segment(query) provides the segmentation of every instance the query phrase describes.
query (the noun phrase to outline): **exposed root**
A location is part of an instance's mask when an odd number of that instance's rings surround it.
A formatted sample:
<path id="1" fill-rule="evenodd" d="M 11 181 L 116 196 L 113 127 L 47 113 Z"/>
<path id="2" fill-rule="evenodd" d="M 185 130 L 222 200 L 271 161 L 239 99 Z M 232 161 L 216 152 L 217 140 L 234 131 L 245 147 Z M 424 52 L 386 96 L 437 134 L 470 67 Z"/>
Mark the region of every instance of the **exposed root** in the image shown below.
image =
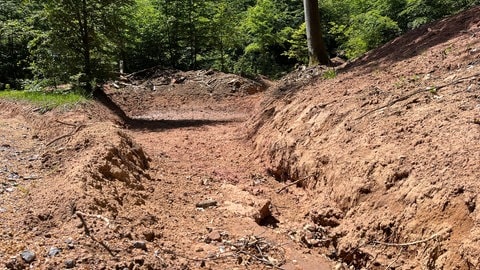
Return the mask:
<path id="1" fill-rule="evenodd" d="M 51 145 L 57 141 L 71 136 L 78 132 L 81 128 L 85 127 L 86 125 L 83 124 L 79 125 L 70 124 L 61 122 L 57 120 L 57 122 L 74 127 L 76 128 L 71 132 L 68 134 L 63 135 L 58 137 L 54 139 L 48 143 L 47 142 L 46 146 L 50 146 Z"/>
<path id="2" fill-rule="evenodd" d="M 106 218 L 100 215 L 87 214 L 79 211 L 76 211 L 76 215 L 82 218 L 85 217 L 91 217 L 103 220 L 106 224 L 107 227 L 110 227 L 111 223 L 110 223 L 109 219 Z"/>
<path id="3" fill-rule="evenodd" d="M 289 187 L 297 184 L 306 180 L 310 178 L 312 176 L 308 176 L 303 178 L 302 178 L 292 182 L 288 184 L 276 191 L 277 194 L 281 193 L 283 191 Z"/>
<path id="4" fill-rule="evenodd" d="M 74 212 L 78 218 L 79 216 L 80 222 L 81 220 L 86 235 L 90 237 L 93 241 L 101 245 L 111 256 L 115 258 L 116 256 L 113 252 L 103 241 L 96 239 L 96 238 L 91 232 L 85 219 L 85 216 L 100 218 L 105 221 L 105 219 L 108 223 L 106 224 L 109 224 L 108 219 L 105 218 L 99 215 L 92 215 L 83 213 L 79 211 Z"/>
<path id="5" fill-rule="evenodd" d="M 415 241 L 411 242 L 403 243 L 391 243 L 379 241 L 374 241 L 372 242 L 373 244 L 389 246 L 396 247 L 404 247 L 409 246 L 416 245 L 430 241 L 436 239 L 440 238 L 443 235 L 449 231 L 450 230 L 445 230 L 447 231 L 443 231 L 436 233 L 425 239 Z"/>

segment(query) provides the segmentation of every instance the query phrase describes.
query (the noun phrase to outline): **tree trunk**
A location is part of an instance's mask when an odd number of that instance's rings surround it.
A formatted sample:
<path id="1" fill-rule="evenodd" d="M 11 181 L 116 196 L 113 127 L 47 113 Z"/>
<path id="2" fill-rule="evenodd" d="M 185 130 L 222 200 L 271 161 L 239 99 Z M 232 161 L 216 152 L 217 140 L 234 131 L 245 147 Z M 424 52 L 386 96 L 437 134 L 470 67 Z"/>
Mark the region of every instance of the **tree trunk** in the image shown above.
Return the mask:
<path id="1" fill-rule="evenodd" d="M 330 65 L 331 63 L 327 53 L 325 45 L 322 38 L 321 29 L 320 17 L 318 5 L 318 0 L 303 0 L 304 4 L 304 9 L 306 26 L 307 38 L 309 57 L 309 65 L 311 66 L 320 64 L 325 65 Z"/>
<path id="2" fill-rule="evenodd" d="M 87 91 L 91 92 L 93 89 L 91 84 L 92 78 L 91 56 L 91 52 L 89 26 L 87 7 L 86 0 L 82 0 L 82 16 L 83 22 L 81 21 L 79 22 L 82 29 L 82 42 L 83 48 L 84 66 L 83 71 L 85 75 L 85 82 L 86 86 L 85 87 Z"/>

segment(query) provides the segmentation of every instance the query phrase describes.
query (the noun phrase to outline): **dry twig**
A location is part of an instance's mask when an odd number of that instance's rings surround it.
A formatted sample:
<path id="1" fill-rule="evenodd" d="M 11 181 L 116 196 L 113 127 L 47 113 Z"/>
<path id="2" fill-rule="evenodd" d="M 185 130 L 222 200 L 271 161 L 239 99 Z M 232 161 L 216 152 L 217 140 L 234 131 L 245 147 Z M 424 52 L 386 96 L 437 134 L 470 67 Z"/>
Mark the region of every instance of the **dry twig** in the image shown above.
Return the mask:
<path id="1" fill-rule="evenodd" d="M 289 187 L 297 184 L 308 179 L 308 178 L 312 176 L 311 175 L 307 176 L 303 178 L 299 179 L 288 184 L 276 191 L 277 194 L 281 193 L 283 191 Z"/>
<path id="2" fill-rule="evenodd" d="M 398 260 L 399 259 L 404 248 L 403 246 L 399 251 L 396 258 L 390 263 L 389 264 L 385 269 L 385 270 L 389 270 L 389 269 L 393 268 L 393 266 Z"/>
<path id="3" fill-rule="evenodd" d="M 232 251 L 236 256 L 240 258 L 247 263 L 252 261 L 256 261 L 276 269 L 282 269 L 280 266 L 284 264 L 285 260 L 283 257 L 284 251 L 277 246 L 271 244 L 261 237 L 255 236 L 248 236 L 233 243 L 228 243 L 231 247 Z"/>
<path id="4" fill-rule="evenodd" d="M 66 124 L 72 126 L 76 127 L 75 128 L 72 132 L 68 133 L 69 134 L 62 135 L 54 139 L 45 145 L 48 146 L 49 146 L 59 140 L 69 137 L 73 135 L 77 132 L 82 128 L 86 126 L 84 124 L 78 125 L 69 124 L 65 123 L 61 123 L 64 124 Z"/>
<path id="5" fill-rule="evenodd" d="M 388 246 L 399 247 L 404 247 L 408 246 L 415 245 L 427 242 L 437 238 L 442 234 L 440 233 L 436 233 L 434 234 L 428 238 L 411 242 L 403 243 L 391 243 L 379 241 L 374 241 L 371 243 L 375 244 Z"/>
<path id="6" fill-rule="evenodd" d="M 87 223 L 86 224 L 85 216 L 100 218 L 108 221 L 109 220 L 99 215 L 92 215 L 83 213 L 79 211 L 76 211 L 75 213 L 78 218 L 79 216 L 80 221 L 81 221 L 86 235 L 90 237 L 93 241 L 98 243 L 99 244 L 107 250 L 107 251 L 112 257 L 116 257 L 116 256 L 113 252 L 103 241 L 97 240 L 95 236 L 93 235 L 92 235 Z"/>
<path id="7" fill-rule="evenodd" d="M 261 237 L 255 236 L 248 236 L 235 242 L 225 242 L 224 244 L 230 247 L 230 250 L 219 252 L 221 253 L 212 254 L 203 258 L 192 258 L 183 254 L 180 254 L 170 249 L 161 249 L 163 252 L 187 259 L 188 260 L 196 262 L 220 260 L 231 258 L 236 258 L 237 262 L 243 262 L 244 264 L 248 264 L 256 262 L 263 264 L 276 269 L 282 270 L 283 268 L 279 267 L 285 263 L 284 253 L 285 252 L 277 246 L 271 244 Z M 161 259 L 156 252 L 155 256 Z"/>

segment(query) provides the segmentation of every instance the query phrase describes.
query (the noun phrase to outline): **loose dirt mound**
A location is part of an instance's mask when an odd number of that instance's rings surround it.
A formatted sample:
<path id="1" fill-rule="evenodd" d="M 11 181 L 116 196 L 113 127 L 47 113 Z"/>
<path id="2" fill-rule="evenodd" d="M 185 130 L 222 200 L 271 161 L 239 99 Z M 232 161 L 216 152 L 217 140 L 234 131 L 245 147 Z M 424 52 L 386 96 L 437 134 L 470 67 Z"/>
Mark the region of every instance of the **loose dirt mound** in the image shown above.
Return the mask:
<path id="1" fill-rule="evenodd" d="M 105 90 L 112 98 L 118 104 L 127 111 L 128 115 L 144 118 L 148 115 L 157 114 L 161 118 L 166 113 L 174 109 L 178 112 L 183 110 L 186 117 L 192 116 L 188 114 L 189 111 L 202 109 L 210 112 L 214 114 L 225 109 L 222 104 L 218 104 L 218 100 L 235 100 L 239 97 L 243 97 L 264 91 L 267 85 L 232 74 L 228 74 L 211 70 L 185 71 L 156 68 L 149 69 L 131 74 L 122 78 L 122 80 L 110 83 Z M 169 118 L 168 114 L 162 118 Z M 207 114 L 203 117 L 208 117 L 211 115 Z"/>
<path id="2" fill-rule="evenodd" d="M 7 269 L 25 269 L 29 267 L 40 267 L 44 269 L 57 269 L 73 264 L 96 265 L 100 268 L 129 268 L 142 266 L 146 269 L 158 269 L 167 267 L 169 263 L 136 256 L 135 252 L 144 249 L 145 241 L 154 241 L 156 225 L 152 223 L 156 218 L 144 206 L 154 188 L 155 180 L 149 175 L 149 160 L 142 148 L 135 144 L 130 137 L 109 121 L 103 122 L 97 118 L 94 122 L 88 115 L 105 112 L 102 108 L 92 104 L 87 105 L 85 115 L 78 109 L 73 112 L 53 111 L 41 116 L 25 109 L 24 105 L 1 103 L 1 112 L 14 111 L 15 118 L 2 118 L 2 134 L 8 134 L 1 152 L 5 167 L 1 174 L 9 174 L 11 179 L 9 186 L 4 186 L 0 193 L 12 193 L 0 197 L 2 209 L 2 232 L 11 232 L 1 236 L 0 260 Z M 27 250 L 36 254 L 36 260 L 28 264 L 25 259 L 17 255 Z"/>
<path id="3" fill-rule="evenodd" d="M 249 123 L 256 149 L 269 165 L 271 173 L 282 181 L 295 181 L 296 186 L 314 190 L 314 195 L 299 206 L 299 211 L 311 219 L 310 235 L 315 241 L 306 242 L 313 247 L 318 247 L 331 258 L 359 268 L 378 269 L 392 268 L 413 269 L 480 269 L 480 211 L 477 206 L 480 172 L 480 18 L 480 6 L 468 11 L 409 33 L 370 53 L 362 59 L 339 71 L 337 78 L 328 80 L 317 77 L 308 88 L 289 92 L 280 88 L 284 93 L 279 99 L 278 88 L 264 103 L 263 111 Z M 304 237 L 299 233 L 294 233 L 300 242 Z"/>

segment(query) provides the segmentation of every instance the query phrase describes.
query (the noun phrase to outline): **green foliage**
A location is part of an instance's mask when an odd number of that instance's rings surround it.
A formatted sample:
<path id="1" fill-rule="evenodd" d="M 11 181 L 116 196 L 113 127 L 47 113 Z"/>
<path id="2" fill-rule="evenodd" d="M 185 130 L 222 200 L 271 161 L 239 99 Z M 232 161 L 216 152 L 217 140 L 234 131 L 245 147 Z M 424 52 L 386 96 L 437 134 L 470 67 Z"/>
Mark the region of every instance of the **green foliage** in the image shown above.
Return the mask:
<path id="1" fill-rule="evenodd" d="M 282 53 L 287 56 L 291 59 L 295 59 L 299 63 L 303 64 L 307 64 L 309 60 L 306 38 L 306 24 L 302 23 L 297 29 L 293 31 L 288 40 L 289 48 L 286 52 Z"/>
<path id="2" fill-rule="evenodd" d="M 117 71 L 119 62 L 123 61 L 125 73 L 159 65 L 181 69 L 206 69 L 210 68 L 247 75 L 263 74 L 277 77 L 287 72 L 298 63 L 306 63 L 308 58 L 302 1 L 293 0 L 82 0 L 0 0 L 0 89 L 8 84 L 17 89 L 23 86 L 38 89 L 68 83 L 88 89 L 110 77 Z M 354 58 L 410 29 L 479 4 L 479 0 L 319 0 L 324 38 L 330 54 L 348 58 Z"/>
<path id="3" fill-rule="evenodd" d="M 20 0 L 0 0 L 0 83 L 4 84 L 7 83 L 16 88 L 20 86 L 22 79 L 30 77 L 30 73 L 28 69 L 28 49 L 27 45 L 32 36 L 32 29 L 27 23 L 28 17 L 31 13 Z"/>
<path id="4" fill-rule="evenodd" d="M 480 4 L 480 1 L 476 0 L 444 0 L 440 1 L 436 0 L 407 0 L 407 4 L 404 10 L 399 13 L 401 19 L 408 28 L 416 28 L 424 24 L 443 17 L 450 14 L 453 14 L 475 5 Z"/>
<path id="5" fill-rule="evenodd" d="M 337 73 L 335 69 L 328 69 L 322 74 L 322 78 L 325 79 L 332 79 L 336 78 L 337 74 Z"/>
<path id="6" fill-rule="evenodd" d="M 332 27 L 329 32 L 337 37 L 337 41 L 342 44 L 339 48 L 344 50 L 345 55 L 349 58 L 354 58 L 359 56 L 368 50 L 372 49 L 398 35 L 401 31 L 396 22 L 388 17 L 381 15 L 379 11 L 374 10 L 356 15 L 352 17 L 348 25 L 338 25 L 332 22 Z"/>
<path id="7" fill-rule="evenodd" d="M 46 19 L 44 26 L 46 30 L 31 41 L 30 46 L 33 59 L 32 68 L 39 79 L 43 78 L 55 81 L 65 82 L 73 74 L 83 74 L 81 81 L 85 89 L 91 89 L 92 81 L 106 79 L 114 68 L 118 59 L 119 54 L 124 46 L 123 41 L 126 31 L 126 21 L 128 8 L 133 2 L 129 0 L 112 1 L 90 0 L 73 1 L 65 0 L 49 0 L 43 2 L 43 8 L 40 12 Z"/>
<path id="8" fill-rule="evenodd" d="M 288 59 L 283 52 L 288 51 L 288 40 L 294 31 L 291 26 L 299 12 L 295 11 L 287 12 L 288 8 L 287 3 L 283 1 L 265 0 L 258 0 L 255 5 L 249 8 L 246 12 L 245 17 L 237 31 L 244 34 L 244 53 L 239 58 L 238 63 L 235 67 L 235 71 L 239 73 L 254 74 L 260 73 L 268 75 L 272 75 L 279 74 L 289 64 Z"/>

